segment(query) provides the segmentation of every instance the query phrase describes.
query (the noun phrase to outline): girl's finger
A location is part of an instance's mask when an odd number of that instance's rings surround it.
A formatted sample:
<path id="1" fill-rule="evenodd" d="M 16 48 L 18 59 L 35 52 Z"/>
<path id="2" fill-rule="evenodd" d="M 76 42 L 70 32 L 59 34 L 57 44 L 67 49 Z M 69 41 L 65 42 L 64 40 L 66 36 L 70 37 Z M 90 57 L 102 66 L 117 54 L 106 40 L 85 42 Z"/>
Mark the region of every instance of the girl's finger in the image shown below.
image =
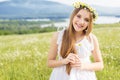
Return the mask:
<path id="1" fill-rule="evenodd" d="M 76 65 L 71 65 L 71 67 L 81 67 L 81 65 L 75 64 Z"/>

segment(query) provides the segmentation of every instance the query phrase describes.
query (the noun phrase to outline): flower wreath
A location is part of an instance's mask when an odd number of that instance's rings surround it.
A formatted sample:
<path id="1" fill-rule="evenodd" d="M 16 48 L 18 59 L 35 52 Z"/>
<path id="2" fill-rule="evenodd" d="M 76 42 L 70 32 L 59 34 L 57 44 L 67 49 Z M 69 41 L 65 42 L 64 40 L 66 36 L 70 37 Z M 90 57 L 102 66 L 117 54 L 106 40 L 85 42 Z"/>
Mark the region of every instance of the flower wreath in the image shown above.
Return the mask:
<path id="1" fill-rule="evenodd" d="M 75 8 L 79 8 L 88 9 L 92 14 L 93 12 L 93 18 L 95 22 L 96 18 L 97 20 L 98 14 L 95 10 L 96 9 L 94 9 L 90 6 L 88 4 L 84 3 L 78 1 L 78 2 L 73 3 L 73 5 Z"/>

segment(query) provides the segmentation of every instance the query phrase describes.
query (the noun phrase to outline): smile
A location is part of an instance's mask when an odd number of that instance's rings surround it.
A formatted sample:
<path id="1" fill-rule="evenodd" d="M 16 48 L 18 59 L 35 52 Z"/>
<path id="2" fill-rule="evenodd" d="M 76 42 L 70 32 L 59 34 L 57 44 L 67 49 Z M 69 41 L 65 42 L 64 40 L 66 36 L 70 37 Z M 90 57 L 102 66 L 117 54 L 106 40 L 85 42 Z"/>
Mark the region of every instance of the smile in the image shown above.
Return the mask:
<path id="1" fill-rule="evenodd" d="M 82 28 L 83 26 L 76 24 L 76 25 L 78 28 Z"/>

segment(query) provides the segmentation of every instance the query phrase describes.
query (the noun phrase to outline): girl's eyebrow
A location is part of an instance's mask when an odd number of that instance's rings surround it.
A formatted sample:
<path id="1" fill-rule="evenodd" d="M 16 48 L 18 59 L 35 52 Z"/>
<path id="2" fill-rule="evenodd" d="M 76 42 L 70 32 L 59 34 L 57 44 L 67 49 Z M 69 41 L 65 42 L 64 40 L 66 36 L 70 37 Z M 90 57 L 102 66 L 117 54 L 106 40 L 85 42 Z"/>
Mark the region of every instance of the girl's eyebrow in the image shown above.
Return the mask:
<path id="1" fill-rule="evenodd" d="M 89 18 L 84 18 L 89 20 L 91 19 Z"/>
<path id="2" fill-rule="evenodd" d="M 90 18 L 88 17 L 83 18 L 86 19 L 90 20 Z M 81 16 L 82 15 L 78 13 L 77 16 Z"/>

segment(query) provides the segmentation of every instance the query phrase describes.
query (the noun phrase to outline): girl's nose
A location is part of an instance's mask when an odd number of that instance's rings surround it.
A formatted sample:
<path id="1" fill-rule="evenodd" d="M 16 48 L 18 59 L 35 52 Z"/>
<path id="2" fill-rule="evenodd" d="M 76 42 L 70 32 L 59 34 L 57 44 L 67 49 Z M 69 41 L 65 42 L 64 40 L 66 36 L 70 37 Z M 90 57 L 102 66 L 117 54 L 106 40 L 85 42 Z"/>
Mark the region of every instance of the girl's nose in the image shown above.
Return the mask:
<path id="1" fill-rule="evenodd" d="M 84 25 L 84 20 L 82 19 L 80 19 L 79 22 L 80 25 Z"/>

